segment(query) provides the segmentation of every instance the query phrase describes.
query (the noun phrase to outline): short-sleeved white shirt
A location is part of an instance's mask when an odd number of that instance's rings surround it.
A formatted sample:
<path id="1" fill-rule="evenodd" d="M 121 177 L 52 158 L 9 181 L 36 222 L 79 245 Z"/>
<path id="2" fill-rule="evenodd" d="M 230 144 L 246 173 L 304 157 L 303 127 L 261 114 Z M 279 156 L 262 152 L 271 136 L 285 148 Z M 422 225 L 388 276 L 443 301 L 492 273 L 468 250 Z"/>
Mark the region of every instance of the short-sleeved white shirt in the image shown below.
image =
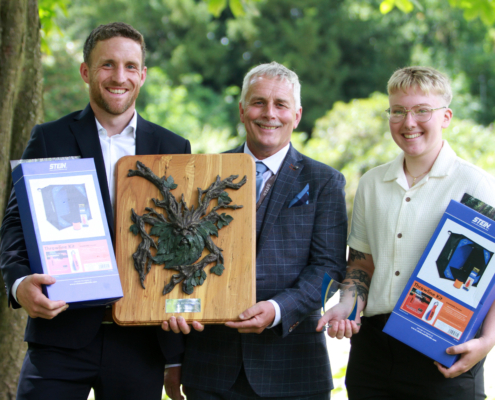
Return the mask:
<path id="1" fill-rule="evenodd" d="M 445 140 L 442 149 L 429 173 L 410 189 L 403 169 L 404 152 L 393 161 L 370 170 L 360 180 L 354 204 L 351 229 L 347 244 L 355 250 L 372 255 L 375 268 L 371 282 L 367 305 L 364 311 L 365 316 L 390 313 L 395 305 L 451 199 L 460 201 L 465 192 L 495 207 L 495 178 L 481 169 L 459 158 Z"/>

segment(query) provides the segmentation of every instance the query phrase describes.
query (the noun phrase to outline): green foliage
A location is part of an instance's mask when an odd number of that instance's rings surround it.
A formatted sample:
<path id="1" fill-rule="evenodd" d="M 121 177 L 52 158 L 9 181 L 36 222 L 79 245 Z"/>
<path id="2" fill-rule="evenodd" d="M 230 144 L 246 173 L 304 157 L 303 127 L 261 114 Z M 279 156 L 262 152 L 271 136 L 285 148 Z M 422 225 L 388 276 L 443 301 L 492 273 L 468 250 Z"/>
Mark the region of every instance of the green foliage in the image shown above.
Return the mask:
<path id="1" fill-rule="evenodd" d="M 226 89 L 224 96 L 218 95 L 213 91 L 201 85 L 202 81 L 200 75 L 193 75 L 183 76 L 181 85 L 171 87 L 172 83 L 162 69 L 158 67 L 149 68 L 147 81 L 142 88 L 142 94 L 146 104 L 144 109 L 138 110 L 142 116 L 187 138 L 191 141 L 194 153 L 217 152 L 224 151 L 235 147 L 240 143 L 240 139 L 235 137 L 232 129 L 228 124 L 229 93 L 233 92 L 233 89 Z"/>
<path id="2" fill-rule="evenodd" d="M 67 16 L 67 8 L 68 0 L 39 0 L 38 2 L 39 16 L 41 28 L 41 51 L 45 54 L 50 54 L 50 49 L 48 44 L 48 40 L 53 33 L 55 31 L 61 34 L 61 31 L 55 21 L 55 16 L 56 18 L 58 10 L 62 11 L 65 16 Z"/>
<path id="3" fill-rule="evenodd" d="M 189 254 L 196 243 L 191 243 L 190 239 L 187 244 L 180 245 L 184 237 L 181 235 L 176 233 L 173 225 L 166 223 L 160 223 L 153 226 L 150 231 L 150 235 L 158 236 L 157 251 L 156 255 L 152 260 L 157 264 L 166 264 L 165 268 L 171 268 L 177 265 L 188 264 L 196 261 L 199 256 L 197 253 Z M 189 259 L 191 258 L 195 258 L 191 261 Z M 204 246 L 204 240 L 202 249 Z"/>
<path id="4" fill-rule="evenodd" d="M 194 289 L 194 286 L 196 286 L 196 282 L 193 277 L 191 277 L 185 281 L 185 285 L 184 292 L 189 295 L 193 293 Z"/>
<path id="5" fill-rule="evenodd" d="M 470 120 L 461 120 L 454 118 L 449 128 L 445 131 L 443 136 L 449 143 L 456 152 L 458 156 L 470 162 L 492 174 L 495 175 L 495 154 L 493 150 L 495 147 L 495 134 L 493 125 L 485 127 Z"/>
<path id="6" fill-rule="evenodd" d="M 174 180 L 172 176 L 171 175 L 166 179 L 168 180 L 164 181 L 164 186 L 171 190 L 176 189 L 178 185 L 174 183 Z"/>
<path id="7" fill-rule="evenodd" d="M 139 229 L 137 225 L 135 224 L 134 224 L 130 226 L 130 231 L 135 235 L 137 235 L 139 233 Z"/>
<path id="8" fill-rule="evenodd" d="M 218 222 L 218 227 L 209 220 L 201 220 L 198 226 L 189 230 L 183 229 L 180 233 L 172 224 L 166 223 L 158 223 L 153 226 L 150 231 L 150 235 L 158 237 L 157 252 L 153 260 L 157 264 L 165 264 L 165 268 L 171 268 L 181 265 L 188 265 L 198 260 L 204 248 L 206 242 L 210 236 L 218 236 L 218 230 L 227 225 L 234 219 L 223 212 Z M 133 224 L 130 229 L 133 233 L 138 228 Z M 220 271 L 219 275 L 222 273 L 218 267 L 216 271 Z M 192 286 L 197 285 L 191 281 Z"/>
<path id="9" fill-rule="evenodd" d="M 197 286 L 201 286 L 204 282 L 207 276 L 204 270 L 199 270 L 194 273 L 194 276 L 193 276 L 188 279 L 187 278 L 186 284 L 187 290 L 191 290 L 192 291 L 187 294 L 192 294 L 193 288 L 193 287 Z"/>
<path id="10" fill-rule="evenodd" d="M 228 0 L 228 4 L 231 11 L 234 17 L 241 17 L 250 14 L 257 15 L 258 13 L 254 3 L 262 0 Z M 205 0 L 208 5 L 208 11 L 214 16 L 218 18 L 226 8 L 227 4 L 227 0 Z"/>
<path id="11" fill-rule="evenodd" d="M 161 241 L 158 245 L 157 257 L 152 260 L 157 264 L 161 264 L 165 263 L 165 268 L 169 269 L 181 265 L 189 265 L 198 260 L 205 246 L 205 242 L 202 236 L 191 233 L 185 236 L 171 234 L 166 240 Z"/>
<path id="12" fill-rule="evenodd" d="M 467 21 L 471 21 L 479 17 L 483 23 L 488 26 L 492 26 L 495 22 L 495 4 L 490 0 L 449 0 L 451 7 L 461 9 L 464 13 L 464 17 Z M 386 14 L 393 10 L 396 7 L 404 13 L 410 13 L 416 7 L 421 11 L 425 10 L 418 0 L 383 0 L 380 4 L 379 9 L 382 14 Z"/>
<path id="13" fill-rule="evenodd" d="M 185 136 L 193 135 L 194 139 L 212 134 L 221 137 L 220 144 L 239 133 L 234 128 L 239 122 L 237 102 L 243 76 L 253 66 L 263 62 L 278 61 L 297 71 L 303 83 L 303 96 L 304 116 L 300 129 L 310 134 L 315 120 L 326 112 L 337 99 L 348 100 L 356 96 L 365 97 L 378 87 L 382 87 L 393 69 L 407 61 L 408 47 L 386 43 L 396 37 L 389 34 L 397 22 L 380 27 L 381 14 L 375 9 L 374 21 L 370 22 L 353 16 L 348 9 L 353 4 L 340 0 L 308 0 L 302 5 L 298 0 L 280 0 L 260 1 L 257 5 L 260 11 L 259 15 L 249 14 L 241 18 L 231 19 L 223 13 L 218 20 L 207 12 L 207 3 L 190 0 L 162 0 L 140 4 L 117 0 L 95 4 L 85 0 L 74 0 L 68 18 L 59 20 L 62 29 L 78 49 L 90 30 L 99 24 L 117 20 L 129 22 L 143 33 L 147 42 L 149 75 L 138 101 L 138 110 L 142 110 L 154 99 L 161 106 L 153 114 L 171 114 L 169 106 L 165 111 L 162 101 L 158 102 L 156 95 L 146 96 L 149 87 L 156 84 L 150 78 L 157 67 L 165 74 L 166 86 L 172 90 L 180 88 L 186 101 L 190 98 L 188 114 L 208 114 L 192 130 L 172 129 Z M 49 106 L 69 105 L 72 100 L 68 95 L 64 100 Z M 160 124 L 164 118 L 151 119 Z M 370 37 L 374 37 L 374 45 L 370 47 Z M 200 143 L 200 151 L 208 147 Z M 74 87 L 80 83 L 78 76 Z M 372 32 L 376 27 L 381 33 Z M 74 72 L 79 68 L 75 62 Z M 236 145 L 242 137 L 235 140 Z"/>
<path id="14" fill-rule="evenodd" d="M 209 1 L 179 0 L 155 0 L 142 3 L 130 3 L 126 0 L 111 0 L 96 3 L 89 0 L 71 0 L 67 17 L 58 16 L 56 23 L 64 33 L 63 41 L 55 36 L 59 51 L 54 52 L 48 72 L 45 102 L 47 120 L 57 118 L 67 112 L 82 108 L 86 103 L 87 93 L 78 73 L 82 44 L 89 31 L 99 24 L 119 20 L 129 22 L 143 33 L 147 42 L 149 75 L 138 99 L 137 109 L 153 121 L 167 127 L 192 140 L 194 152 L 220 151 L 233 147 L 243 141 L 244 132 L 239 122 L 237 101 L 243 76 L 254 65 L 275 60 L 295 70 L 302 81 L 303 120 L 298 128 L 310 137 L 316 120 L 324 115 L 335 102 L 368 97 L 372 92 L 385 90 L 387 80 L 395 69 L 410 64 L 432 65 L 447 73 L 464 91 L 465 116 L 487 125 L 495 119 L 495 31 L 476 20 L 467 23 L 461 9 L 447 7 L 439 0 L 421 0 L 423 11 L 417 6 L 407 15 L 395 9 L 384 17 L 373 0 L 299 0 L 241 1 L 247 14 L 232 19 L 231 2 L 223 1 L 224 7 L 216 19 L 208 10 Z M 251 3 L 259 10 L 257 14 L 246 9 Z"/>
<path id="15" fill-rule="evenodd" d="M 407 13 L 411 12 L 414 8 L 413 2 L 408 0 L 385 0 L 380 3 L 380 11 L 384 14 L 386 14 L 391 11 L 396 7 L 402 11 L 406 13 Z"/>
<path id="16" fill-rule="evenodd" d="M 209 0 L 207 1 L 208 5 L 208 11 L 216 17 L 219 17 L 221 13 L 225 8 L 227 5 L 227 0 Z"/>
<path id="17" fill-rule="evenodd" d="M 225 226 L 227 226 L 233 219 L 233 217 L 224 213 L 222 213 L 217 223 L 217 227 L 219 230 Z"/>
<path id="18" fill-rule="evenodd" d="M 202 220 L 198 230 L 202 236 L 206 239 L 207 236 L 213 235 L 218 237 L 218 230 L 216 226 L 210 221 L 206 220 Z"/>
<path id="19" fill-rule="evenodd" d="M 43 66 L 44 87 L 43 100 L 45 121 L 53 121 L 67 114 L 84 108 L 88 102 L 88 88 L 81 78 L 79 72 L 79 67 L 82 60 L 82 52 L 77 46 L 75 42 L 71 41 L 68 35 L 59 35 L 55 31 L 48 40 L 50 49 L 50 54 L 44 54 L 42 58 Z"/>
<path id="20" fill-rule="evenodd" d="M 218 228 L 210 221 L 202 220 L 196 229 L 197 235 L 194 229 L 188 230 L 184 230 L 180 233 L 177 232 L 173 225 L 166 223 L 155 224 L 150 231 L 150 235 L 158 236 L 158 250 L 156 255 L 152 260 L 157 264 L 165 264 L 165 268 L 171 268 L 181 265 L 188 265 L 198 260 L 202 252 L 205 247 L 205 243 L 211 235 L 218 236 Z"/>
<path id="21" fill-rule="evenodd" d="M 492 1 L 484 0 L 449 0 L 450 6 L 460 8 L 464 10 L 464 17 L 467 21 L 471 21 L 476 18 L 480 18 L 483 23 L 492 26 L 495 22 L 495 5 Z"/>
<path id="22" fill-rule="evenodd" d="M 219 276 L 221 276 L 225 268 L 224 265 L 220 264 L 218 264 L 216 265 L 210 269 L 210 273 L 213 273 Z"/>
<path id="23" fill-rule="evenodd" d="M 218 203 L 221 204 L 230 204 L 232 201 L 233 200 L 229 197 L 227 192 L 223 191 L 218 198 Z"/>

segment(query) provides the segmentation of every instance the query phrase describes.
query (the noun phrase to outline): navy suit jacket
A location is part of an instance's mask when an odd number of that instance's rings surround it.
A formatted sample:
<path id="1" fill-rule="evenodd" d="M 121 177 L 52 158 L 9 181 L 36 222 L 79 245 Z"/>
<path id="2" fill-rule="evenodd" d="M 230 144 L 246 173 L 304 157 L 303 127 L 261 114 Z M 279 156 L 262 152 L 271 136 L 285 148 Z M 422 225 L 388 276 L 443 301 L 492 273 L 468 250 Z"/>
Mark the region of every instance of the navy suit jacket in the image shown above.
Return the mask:
<path id="1" fill-rule="evenodd" d="M 229 388 L 234 384 L 242 364 L 253 390 L 260 396 L 273 397 L 296 396 L 328 391 L 332 389 L 332 380 L 324 333 L 316 332 L 317 321 L 320 317 L 322 280 L 325 272 L 338 281 L 342 281 L 346 266 L 345 260 L 347 225 L 344 188 L 345 180 L 341 173 L 298 152 L 291 146 L 274 185 L 265 200 L 268 204 L 262 225 L 257 233 L 256 254 L 256 285 L 257 301 L 273 299 L 281 306 L 281 322 L 275 328 L 265 330 L 260 334 L 239 334 L 236 330 L 221 326 L 206 326 L 204 332 L 192 332 L 186 339 L 186 349 L 182 372 L 182 384 L 200 389 L 218 392 Z M 292 199 L 303 190 L 309 183 L 309 204 L 287 208 Z M 231 152 L 243 153 L 243 145 Z"/>
<path id="2" fill-rule="evenodd" d="M 113 239 L 114 231 L 113 214 L 102 152 L 93 111 L 89 105 L 84 110 L 72 113 L 58 120 L 35 126 L 32 131 L 30 140 L 23 154 L 22 159 L 76 156 L 84 158 L 94 158 L 96 169 L 109 228 Z M 92 307 L 83 309 L 67 310 L 51 320 L 39 318 L 34 319 L 28 318 L 25 334 L 25 341 L 41 344 L 76 349 L 84 347 L 91 342 L 96 335 L 101 324 L 105 307 Z M 1 236 L 0 251 L 0 266 L 6 287 L 9 302 L 15 309 L 20 307 L 11 294 L 12 286 L 16 280 L 31 273 L 21 225 L 18 207 L 14 189 L 12 190 L 0 232 Z M 191 150 L 189 141 L 155 124 L 148 122 L 138 115 L 136 134 L 136 154 L 190 154 Z M 165 357 L 170 359 L 182 351 L 182 337 L 163 331 L 159 328 L 151 327 L 156 330 Z"/>

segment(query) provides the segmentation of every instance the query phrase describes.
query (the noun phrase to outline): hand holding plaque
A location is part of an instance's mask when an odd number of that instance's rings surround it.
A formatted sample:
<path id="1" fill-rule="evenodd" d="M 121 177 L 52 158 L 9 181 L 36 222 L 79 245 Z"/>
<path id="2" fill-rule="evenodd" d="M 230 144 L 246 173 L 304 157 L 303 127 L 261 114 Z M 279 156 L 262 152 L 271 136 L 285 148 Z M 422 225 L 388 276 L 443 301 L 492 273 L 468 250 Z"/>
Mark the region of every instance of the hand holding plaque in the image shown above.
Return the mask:
<path id="1" fill-rule="evenodd" d="M 204 331 L 204 325 L 197 321 L 193 321 L 192 323 L 187 323 L 184 317 L 180 316 L 177 317 L 173 316 L 167 321 L 163 321 L 161 326 L 164 331 L 171 331 L 177 333 L 189 334 L 193 329 L 199 332 Z"/>

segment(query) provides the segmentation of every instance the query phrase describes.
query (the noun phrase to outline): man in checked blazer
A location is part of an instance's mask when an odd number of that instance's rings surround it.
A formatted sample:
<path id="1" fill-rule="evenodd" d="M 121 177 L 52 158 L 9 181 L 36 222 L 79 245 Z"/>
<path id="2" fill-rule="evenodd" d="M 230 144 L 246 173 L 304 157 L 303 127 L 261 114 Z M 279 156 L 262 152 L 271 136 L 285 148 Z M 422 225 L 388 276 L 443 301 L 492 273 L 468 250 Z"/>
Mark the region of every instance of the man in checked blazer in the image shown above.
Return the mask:
<path id="1" fill-rule="evenodd" d="M 257 303 L 240 315 L 241 322 L 227 322 L 224 327 L 214 325 L 203 327 L 196 322 L 186 341 L 186 350 L 182 368 L 182 383 L 188 400 L 205 399 L 255 399 L 264 398 L 290 400 L 328 400 L 333 387 L 324 334 L 315 331 L 320 314 L 320 296 L 322 281 L 325 272 L 335 279 L 341 281 L 345 272 L 345 257 L 347 221 L 344 197 L 345 179 L 341 173 L 296 151 L 290 143 L 291 135 L 301 119 L 300 85 L 296 74 L 276 62 L 256 67 L 249 72 L 244 80 L 239 108 L 241 120 L 246 128 L 246 143 L 231 152 L 246 153 L 265 164 L 256 214 L 256 277 Z M 182 318 L 164 323 L 166 329 L 190 331 Z"/>

